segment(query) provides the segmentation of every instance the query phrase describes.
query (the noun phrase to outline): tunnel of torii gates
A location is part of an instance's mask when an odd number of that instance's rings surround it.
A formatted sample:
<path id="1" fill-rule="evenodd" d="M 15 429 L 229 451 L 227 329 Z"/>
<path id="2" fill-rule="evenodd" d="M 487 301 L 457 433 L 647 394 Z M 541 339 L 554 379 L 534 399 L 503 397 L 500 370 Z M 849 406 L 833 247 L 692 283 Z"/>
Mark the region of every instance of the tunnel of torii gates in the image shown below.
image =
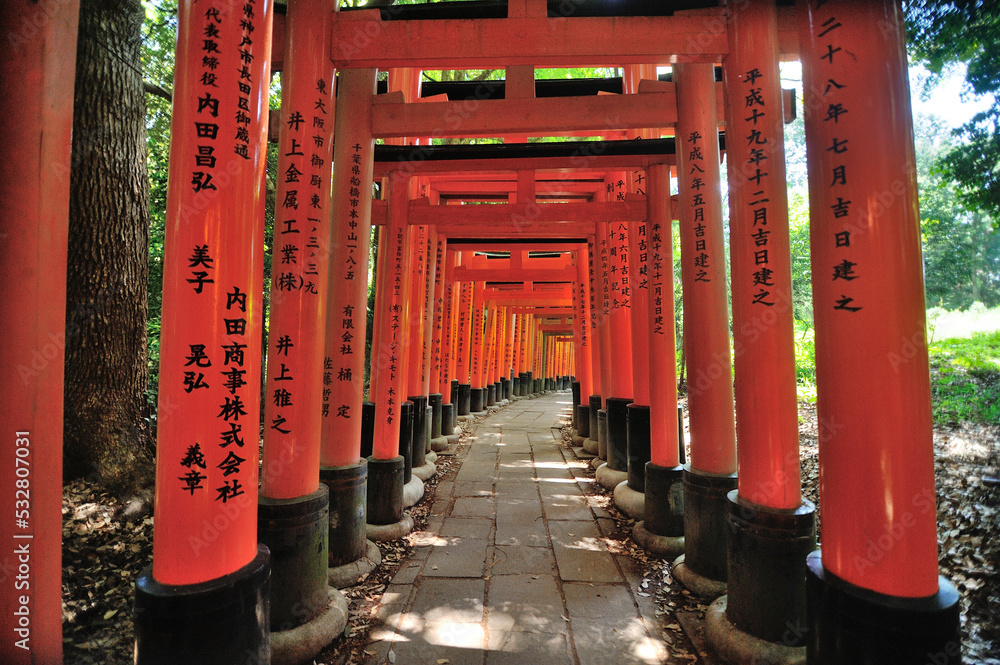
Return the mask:
<path id="1" fill-rule="evenodd" d="M 404 508 L 419 499 L 436 452 L 457 438 L 456 421 L 499 402 L 572 387 L 574 440 L 604 461 L 597 478 L 638 522 L 633 536 L 647 551 L 674 558 L 676 578 L 707 601 L 706 639 L 729 662 L 959 663 L 957 591 L 938 572 L 929 384 L 911 115 L 901 12 L 896 0 L 779 3 L 749 0 L 729 4 L 511 0 L 336 11 L 329 0 L 293 0 L 277 10 L 270 0 L 180 0 L 166 234 L 152 567 L 135 582 L 136 663 L 307 662 L 344 627 L 345 602 L 338 590 L 365 575 L 379 554 L 371 540 L 400 537 L 413 525 Z M 1 301 L 4 587 L 0 600 L 4 663 L 60 661 L 60 560 L 62 381 L 68 194 L 77 0 L 50 4 L 13 0 L 0 7 L 0 24 L 32 26 L 32 34 L 0 44 L 5 69 L 22 73 L 1 78 L 0 273 L 10 295 Z M 816 549 L 815 509 L 800 493 L 783 126 L 795 113 L 791 95 L 779 88 L 779 60 L 803 63 L 818 386 L 822 551 Z M 678 441 L 671 221 L 678 220 L 691 457 L 684 461 Z M 279 149 L 268 342 L 261 349 L 265 151 L 269 124 Z M 369 404 L 363 390 L 370 224 L 379 227 Z M 622 78 L 536 81 L 535 66 L 623 66 Z M 421 84 L 421 69 L 504 68 L 505 81 Z M 722 151 L 728 152 L 731 289 L 727 291 L 720 177 Z M 282 70 L 281 110 L 265 116 L 270 71 Z M 503 145 L 430 145 L 431 138 L 500 137 Z M 15 369 L 35 352 L 46 358 L 47 370 L 25 379 Z"/>

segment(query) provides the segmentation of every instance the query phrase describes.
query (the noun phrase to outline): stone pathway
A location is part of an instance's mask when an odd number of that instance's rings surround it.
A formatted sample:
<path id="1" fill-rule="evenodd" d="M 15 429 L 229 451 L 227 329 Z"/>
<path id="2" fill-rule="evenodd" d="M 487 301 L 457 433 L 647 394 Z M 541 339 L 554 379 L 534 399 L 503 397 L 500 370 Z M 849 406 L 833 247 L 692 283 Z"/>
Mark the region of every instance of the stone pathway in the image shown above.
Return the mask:
<path id="1" fill-rule="evenodd" d="M 615 528 L 609 515 L 586 498 L 580 484 L 592 482 L 584 472 L 586 464 L 560 445 L 560 425 L 569 417 L 570 393 L 552 393 L 535 399 L 521 399 L 479 421 L 469 446 L 460 451 L 461 465 L 455 479 L 439 483 L 426 530 L 415 534 L 417 545 L 412 556 L 404 561 L 385 593 L 364 663 L 479 665 L 542 663 L 546 665 L 595 665 L 663 662 L 667 657 L 651 597 L 640 595 L 641 573 L 631 556 L 610 554 L 603 537 Z"/>

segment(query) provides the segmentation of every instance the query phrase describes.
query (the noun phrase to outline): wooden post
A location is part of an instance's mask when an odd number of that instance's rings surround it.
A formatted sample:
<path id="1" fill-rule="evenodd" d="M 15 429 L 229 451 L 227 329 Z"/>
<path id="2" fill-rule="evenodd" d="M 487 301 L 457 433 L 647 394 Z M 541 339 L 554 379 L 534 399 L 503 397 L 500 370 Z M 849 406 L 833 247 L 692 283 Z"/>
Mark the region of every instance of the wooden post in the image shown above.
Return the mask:
<path id="1" fill-rule="evenodd" d="M 61 545 L 62 523 L 63 341 L 66 330 L 66 293 L 69 180 L 79 4 L 76 0 L 47 7 L 25 0 L 0 4 L 0 24 L 9 27 L 0 46 L 0 58 L 7 72 L 0 79 L 0 237 L 0 274 L 11 296 L 0 299 L 0 322 L 4 332 L 0 352 L 3 438 L 0 448 L 4 456 L 0 484 L 6 488 L 0 502 L 6 517 L 0 528 L 6 551 L 0 559 L 7 563 L 6 590 L 0 596 L 0 620 L 5 642 L 2 650 L 12 664 L 54 665 L 62 662 Z"/>
<path id="2" fill-rule="evenodd" d="M 268 656 L 268 599 L 262 592 L 257 603 L 241 603 L 232 594 L 265 590 L 269 574 L 268 549 L 257 544 L 258 439 L 262 309 L 263 177 L 266 149 L 266 116 L 273 8 L 269 0 L 250 5 L 228 1 L 206 8 L 187 0 L 179 5 L 164 261 L 154 542 L 152 569 L 138 578 L 136 601 L 136 663 L 162 662 L 167 653 L 172 660 L 234 663 L 248 652 Z M 228 653 L 212 634 L 229 634 L 242 653 Z M 294 219 L 276 225 L 277 232 L 303 233 L 304 228 Z"/>
<path id="3" fill-rule="evenodd" d="M 903 21 L 898 0 L 806 4 L 799 11 L 809 173 L 813 296 L 816 330 L 816 359 L 819 423 L 820 502 L 823 507 L 823 549 L 810 556 L 808 581 L 812 623 L 808 657 L 822 663 L 884 659 L 889 652 L 897 662 L 924 663 L 932 653 L 934 663 L 961 663 L 958 596 L 952 584 L 938 574 L 932 423 L 916 173 Z M 848 604 L 859 610 L 849 615 L 838 607 Z M 890 620 L 897 630 L 885 630 Z"/>

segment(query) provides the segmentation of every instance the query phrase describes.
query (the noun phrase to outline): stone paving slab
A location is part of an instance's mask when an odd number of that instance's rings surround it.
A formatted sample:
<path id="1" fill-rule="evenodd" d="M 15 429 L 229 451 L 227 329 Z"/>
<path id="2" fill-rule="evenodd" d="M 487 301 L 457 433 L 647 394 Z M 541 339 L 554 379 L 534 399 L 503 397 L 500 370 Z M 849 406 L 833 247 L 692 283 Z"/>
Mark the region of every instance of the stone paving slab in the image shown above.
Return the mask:
<path id="1" fill-rule="evenodd" d="M 412 536 L 414 552 L 404 561 L 385 594 L 362 661 L 367 665 L 435 664 L 446 660 L 449 665 L 566 665 L 649 664 L 663 662 L 668 657 L 651 598 L 641 596 L 641 571 L 628 556 L 610 554 L 603 539 L 616 528 L 608 513 L 582 490 L 586 463 L 561 446 L 560 424 L 566 419 L 571 399 L 566 392 L 516 401 L 475 422 L 471 443 L 458 448 L 459 473 L 438 485 L 426 527 Z"/>

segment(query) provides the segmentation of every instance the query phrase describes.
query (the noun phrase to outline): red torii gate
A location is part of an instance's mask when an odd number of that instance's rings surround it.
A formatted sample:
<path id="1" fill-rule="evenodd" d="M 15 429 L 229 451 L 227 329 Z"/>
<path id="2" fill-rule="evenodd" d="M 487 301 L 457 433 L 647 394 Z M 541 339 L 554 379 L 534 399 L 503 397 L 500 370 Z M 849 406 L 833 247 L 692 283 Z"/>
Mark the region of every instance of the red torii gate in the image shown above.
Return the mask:
<path id="1" fill-rule="evenodd" d="M 915 663 L 931 652 L 957 663 L 957 595 L 937 573 L 933 513 L 913 516 L 913 497 L 934 501 L 926 347 L 901 370 L 886 361 L 899 339 L 922 340 L 923 308 L 913 175 L 894 162 L 913 163 L 912 137 L 906 122 L 908 99 L 900 10 L 895 2 L 832 2 L 778 8 L 763 1 L 664 16 L 565 18 L 554 31 L 543 2 L 511 1 L 506 18 L 468 20 L 384 21 L 372 10 L 331 16 L 331 55 L 345 85 L 352 73 L 382 67 L 508 66 L 522 93 L 471 118 L 465 132 L 487 131 L 487 112 L 509 116 L 504 132 L 526 135 L 536 126 L 583 133 L 587 119 L 569 115 L 564 128 L 546 124 L 560 104 L 525 100 L 524 75 L 538 65 L 672 62 L 678 64 L 674 108 L 684 107 L 682 64 L 724 63 L 723 104 L 731 135 L 747 138 L 730 147 L 730 169 L 739 468 L 738 489 L 730 495 L 730 604 L 713 603 L 708 634 L 716 649 L 739 649 L 728 640 L 735 630 L 763 640 L 799 642 L 803 635 L 786 636 L 788 618 L 802 617 L 805 594 L 796 572 L 812 545 L 810 508 L 799 498 L 794 430 L 794 383 L 789 381 L 787 246 L 785 242 L 778 59 L 800 55 L 805 65 L 812 215 L 817 241 L 814 252 L 820 414 L 845 426 L 829 434 L 821 454 L 825 554 L 809 555 L 809 657 L 829 662 L 907 657 Z M 260 354 L 253 344 L 259 286 L 252 281 L 260 252 L 257 223 L 236 227 L 239 217 L 257 219 L 264 123 L 260 112 L 270 50 L 270 1 L 259 0 L 253 64 L 237 83 L 239 46 L 249 46 L 245 29 L 220 21 L 219 35 L 232 62 L 216 102 L 233 110 L 244 100 L 254 111 L 210 123 L 234 131 L 233 118 L 253 131 L 230 140 L 236 166 L 222 172 L 202 149 L 220 136 L 207 128 L 174 131 L 164 317 L 205 298 L 205 321 L 225 320 L 225 331 L 183 322 L 165 328 L 161 400 L 176 398 L 184 417 L 178 430 L 161 418 L 154 568 L 141 579 L 137 601 L 138 663 L 190 656 L 203 660 L 220 629 L 237 641 L 217 659 L 248 648 L 266 658 L 267 629 L 261 623 L 268 554 L 256 544 L 256 514 L 232 509 L 256 498 L 255 451 L 241 461 L 217 460 L 190 440 L 222 417 L 236 445 L 238 418 L 252 422 L 259 405 L 239 388 L 206 407 L 195 368 L 188 384 L 171 382 L 194 344 L 213 353 L 194 357 L 194 367 L 236 367 L 234 355 L 216 359 L 219 348 L 245 344 L 247 385 L 261 372 Z M 584 238 L 599 283 L 608 239 L 600 224 L 649 221 L 649 210 L 667 197 L 661 186 L 673 157 L 592 154 L 429 160 L 433 147 L 409 153 L 425 162 L 398 161 L 408 148 L 374 165 L 372 177 L 388 179 L 384 226 L 394 234 L 384 256 L 398 258 L 381 288 L 395 317 L 411 304 L 404 288 L 407 226 L 450 222 L 420 218 L 459 206 L 413 205 L 408 182 L 413 175 L 475 171 L 616 171 L 636 169 L 659 173 L 661 195 L 605 204 L 524 202 L 520 177 L 516 202 L 494 212 L 480 205 L 488 227 L 455 224 L 452 237 Z M 19 292 L 59 291 L 64 189 L 46 180 L 46 161 L 68 153 L 68 99 L 53 92 L 72 62 L 75 4 L 58 7 L 31 45 L 4 43 L 3 58 L 41 86 L 4 90 L 21 105 L 51 101 L 53 113 L 22 114 L 3 125 L 12 160 L 37 185 L 24 192 L 2 189 L 3 223 L 22 244 L 3 244 L 3 265 L 29 268 L 8 275 Z M 2 386 L 11 408 L 8 432 L 19 432 L 9 450 L 32 449 L 32 461 L 58 468 L 58 420 L 38 407 L 59 405 L 60 382 L 41 376 L 17 385 L 8 370 Z M 58 560 L 50 555 L 58 536 L 57 489 L 36 478 L 34 588 L 3 616 L 31 607 L 35 630 L 57 626 Z M 190 37 L 211 15 L 196 15 L 187 1 L 181 3 L 175 123 L 201 121 L 196 56 Z M 610 101 L 585 100 L 583 109 L 621 109 L 622 118 L 608 135 L 632 128 L 669 126 L 659 108 L 670 92 L 639 92 Z M 363 87 L 354 95 L 373 108 L 368 140 L 396 114 L 410 136 L 434 136 L 439 109 L 406 108 L 397 98 L 374 101 Z M 43 307 L 5 306 L 0 312 L 4 328 L 25 333 L 10 349 L 31 355 L 53 326 L 50 293 Z M 179 519 L 194 512 L 211 524 L 226 519 L 228 528 L 210 545 L 211 561 L 183 551 L 200 532 Z M 902 204 L 889 212 L 874 208 L 841 215 L 896 183 Z M 254 599 L 236 614 L 208 602 L 225 585 Z M 199 484 L 177 487 L 176 477 L 208 475 L 216 502 L 194 501 Z M 387 459 L 398 453 L 399 437 L 382 430 L 375 445 Z M 608 354 L 597 353 L 602 393 L 629 387 L 607 385 Z M 186 214 L 208 219 L 202 236 L 178 223 Z M 226 174 L 230 182 L 219 195 L 193 197 Z M 897 539 L 873 561 L 866 540 Z M 211 248 L 219 239 L 240 247 L 223 261 Z M 26 2 L 5 7 L 3 17 L 14 26 L 14 12 L 36 9 Z M 538 342 L 539 328 L 530 318 L 523 337 L 528 347 Z M 175 608 L 180 597 L 205 613 L 193 618 Z M 766 561 L 753 553 L 765 542 L 781 555 Z M 834 107 L 848 111 L 831 124 L 821 113 Z M 716 461 L 729 482 L 725 443 Z M 894 396 L 873 415 L 872 397 Z M 38 657 L 57 661 L 58 641 Z M 892 620 L 898 631 L 882 636 L 878 625 Z M 52 141 L 50 152 L 38 153 L 38 136 Z M 856 148 L 879 145 L 875 158 Z M 764 405 L 771 415 L 762 418 L 751 405 Z M 834 58 L 838 52 L 860 54 L 865 58 Z M 198 158 L 199 178 L 186 170 Z M 865 100 L 889 98 L 876 108 Z M 5 370 L 17 361 L 5 355 Z"/>

